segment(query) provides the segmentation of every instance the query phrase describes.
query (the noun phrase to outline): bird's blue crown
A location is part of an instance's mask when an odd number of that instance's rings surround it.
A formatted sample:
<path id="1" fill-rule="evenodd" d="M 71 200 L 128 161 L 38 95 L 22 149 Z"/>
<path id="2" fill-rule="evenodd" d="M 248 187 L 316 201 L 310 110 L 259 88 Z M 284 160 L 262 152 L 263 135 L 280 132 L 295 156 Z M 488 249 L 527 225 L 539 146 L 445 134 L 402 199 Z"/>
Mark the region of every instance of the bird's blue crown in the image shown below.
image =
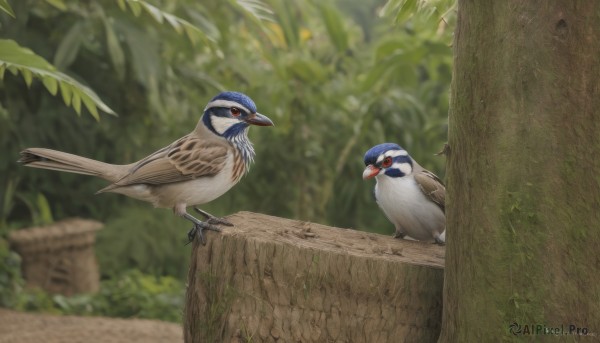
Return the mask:
<path id="1" fill-rule="evenodd" d="M 367 151 L 364 157 L 364 161 L 365 165 L 372 165 L 385 170 L 384 174 L 391 177 L 401 177 L 405 176 L 411 172 L 413 163 L 411 158 L 406 151 L 402 147 L 395 143 L 383 143 L 373 147 Z M 385 158 L 387 157 L 391 158 L 391 164 L 387 166 L 385 164 Z"/>
<path id="2" fill-rule="evenodd" d="M 241 105 L 248 109 L 252 113 L 256 113 L 257 109 L 255 104 L 253 100 L 248 96 L 242 93 L 238 92 L 229 91 L 225 91 L 212 98 L 210 102 L 217 100 L 223 100 L 236 102 Z"/>

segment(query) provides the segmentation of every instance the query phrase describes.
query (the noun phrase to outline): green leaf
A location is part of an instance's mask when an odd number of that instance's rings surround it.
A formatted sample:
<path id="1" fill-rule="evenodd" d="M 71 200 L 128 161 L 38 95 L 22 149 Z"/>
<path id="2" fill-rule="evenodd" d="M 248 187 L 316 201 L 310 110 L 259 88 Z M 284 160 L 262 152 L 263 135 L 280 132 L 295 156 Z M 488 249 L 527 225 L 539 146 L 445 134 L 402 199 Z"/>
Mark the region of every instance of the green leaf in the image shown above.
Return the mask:
<path id="1" fill-rule="evenodd" d="M 238 0 L 234 2 L 240 7 L 260 21 L 269 21 L 274 22 L 273 15 L 274 12 L 268 7 L 268 5 L 259 0 Z"/>
<path id="2" fill-rule="evenodd" d="M 385 16 L 394 16 L 397 23 L 402 23 L 413 17 L 415 17 L 431 24 L 437 24 L 438 21 L 441 20 L 455 7 L 456 3 L 454 0 L 389 0 L 380 12 L 380 15 Z"/>
<path id="3" fill-rule="evenodd" d="M 200 29 L 189 22 L 172 14 L 166 12 L 144 1 L 138 0 L 123 0 L 128 4 L 132 13 L 137 17 L 144 11 L 150 15 L 157 23 L 162 24 L 166 21 L 177 33 L 181 34 L 185 33 L 194 45 L 197 41 L 202 41 L 208 44 L 213 41 L 213 38 L 206 34 Z"/>
<path id="4" fill-rule="evenodd" d="M 149 5 L 144 7 L 149 14 L 153 17 L 155 21 L 162 24 L 163 22 L 163 12 L 157 8 Z"/>
<path id="5" fill-rule="evenodd" d="M 125 0 L 117 0 L 119 8 L 124 11 L 126 10 L 126 5 Z"/>
<path id="6" fill-rule="evenodd" d="M 56 8 L 60 10 L 65 11 L 67 10 L 67 6 L 63 0 L 44 0 L 48 3 Z"/>
<path id="7" fill-rule="evenodd" d="M 53 62 L 55 66 L 59 69 L 64 69 L 71 65 L 77 56 L 84 37 L 83 27 L 85 22 L 81 21 L 73 25 L 65 35 L 58 47 L 54 56 Z"/>
<path id="8" fill-rule="evenodd" d="M 105 19 L 104 23 L 106 34 L 108 52 L 115 69 L 120 80 L 123 80 L 125 76 L 125 55 L 122 48 L 118 38 L 111 24 L 109 23 L 110 19 Z"/>
<path id="9" fill-rule="evenodd" d="M 348 35 L 344 26 L 344 23 L 341 17 L 341 13 L 332 6 L 327 4 L 323 4 L 322 2 L 318 2 L 318 7 L 332 42 L 339 52 L 345 52 L 348 48 Z"/>
<path id="10" fill-rule="evenodd" d="M 405 21 L 413 15 L 417 7 L 417 0 L 406 0 L 401 6 L 396 16 L 396 22 L 403 22 Z"/>
<path id="11" fill-rule="evenodd" d="M 54 96 L 57 94 L 58 88 L 58 81 L 52 78 L 48 77 L 44 77 L 42 80 L 42 81 L 44 85 L 50 93 Z"/>
<path id="12" fill-rule="evenodd" d="M 33 79 L 33 74 L 31 70 L 27 69 L 24 69 L 20 71 L 28 87 L 30 87 Z"/>
<path id="13" fill-rule="evenodd" d="M 327 74 L 322 65 L 316 61 L 311 59 L 294 59 L 288 63 L 287 68 L 290 75 L 294 75 L 294 77 L 307 83 L 318 84 L 322 82 L 327 78 Z"/>
<path id="14" fill-rule="evenodd" d="M 72 101 L 72 106 L 78 115 L 82 114 L 81 113 L 81 96 L 79 93 L 73 92 Z"/>
<path id="15" fill-rule="evenodd" d="M 38 193 L 36 201 L 39 215 L 39 220 L 41 224 L 49 224 L 53 222 L 53 218 L 51 210 L 51 208 L 47 199 L 42 193 Z"/>
<path id="16" fill-rule="evenodd" d="M 136 1 L 125 0 L 127 3 L 134 16 L 138 17 L 141 13 L 142 12 L 142 8 L 140 4 Z"/>
<path id="17" fill-rule="evenodd" d="M 145 34 L 136 27 L 132 25 L 128 25 L 121 23 L 119 26 L 119 30 L 123 35 L 125 43 L 131 56 L 132 60 L 137 61 L 131 66 L 137 80 L 144 84 L 148 87 L 152 87 L 152 80 L 162 78 L 159 74 L 161 70 L 160 57 L 158 52 L 159 48 L 156 41 L 151 39 Z"/>
<path id="18" fill-rule="evenodd" d="M 93 100 L 88 96 L 84 95 L 82 96 L 82 100 L 85 106 L 91 114 L 96 120 L 99 120 L 99 115 Z"/>
<path id="19" fill-rule="evenodd" d="M 13 40 L 0 39 L 0 68 L 6 68 L 14 74 L 22 73 L 21 74 L 29 86 L 34 78 L 41 79 L 50 92 L 57 88 L 53 83 L 57 83 L 63 96 L 64 101 L 68 105 L 69 94 L 64 93 L 67 88 L 72 95 L 72 99 L 71 104 L 78 114 L 80 113 L 80 103 L 81 97 L 88 96 L 92 101 L 94 106 L 106 113 L 115 115 L 115 112 L 109 107 L 90 89 L 69 76 L 59 71 L 51 64 L 41 57 L 32 52 L 31 50 L 20 46 Z M 55 81 L 49 81 L 45 79 L 51 79 Z"/>
<path id="20" fill-rule="evenodd" d="M 61 93 L 64 103 L 68 106 L 72 105 L 71 104 L 72 98 L 72 93 L 71 89 L 67 84 L 63 83 L 59 83 L 59 85 Z"/>
<path id="21" fill-rule="evenodd" d="M 15 18 L 15 15 L 13 10 L 6 0 L 0 0 L 0 9 L 8 14 L 14 18 Z"/>
<path id="22" fill-rule="evenodd" d="M 181 34 L 183 31 L 183 25 L 179 22 L 178 18 L 172 15 L 164 13 L 164 17 L 171 25 L 175 30 L 177 33 Z"/>

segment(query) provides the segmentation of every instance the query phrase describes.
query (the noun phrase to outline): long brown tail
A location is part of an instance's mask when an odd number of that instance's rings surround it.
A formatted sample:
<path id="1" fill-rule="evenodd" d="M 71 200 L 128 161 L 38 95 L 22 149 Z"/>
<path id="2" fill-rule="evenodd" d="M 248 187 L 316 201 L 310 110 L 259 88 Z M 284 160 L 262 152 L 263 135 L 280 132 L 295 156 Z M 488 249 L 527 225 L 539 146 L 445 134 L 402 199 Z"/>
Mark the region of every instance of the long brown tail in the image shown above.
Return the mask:
<path id="1" fill-rule="evenodd" d="M 122 165 L 114 165 L 75 155 L 50 149 L 38 148 L 29 148 L 24 150 L 20 153 L 21 157 L 18 162 L 26 166 L 88 175 L 96 176 L 104 179 L 113 182 L 119 179 L 126 173 L 127 167 Z"/>

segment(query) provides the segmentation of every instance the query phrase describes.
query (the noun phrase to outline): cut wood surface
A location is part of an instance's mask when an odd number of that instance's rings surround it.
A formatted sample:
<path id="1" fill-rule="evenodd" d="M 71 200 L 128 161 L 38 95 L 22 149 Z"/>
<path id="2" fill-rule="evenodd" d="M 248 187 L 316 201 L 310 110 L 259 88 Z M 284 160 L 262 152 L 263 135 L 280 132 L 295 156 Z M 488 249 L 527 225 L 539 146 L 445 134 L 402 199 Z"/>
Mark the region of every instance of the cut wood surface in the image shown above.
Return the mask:
<path id="1" fill-rule="evenodd" d="M 435 342 L 440 332 L 444 257 L 445 248 L 434 244 L 395 239 L 387 236 L 246 212 L 241 212 L 227 218 L 236 226 L 224 228 L 222 233 L 208 232 L 206 247 L 195 241 L 192 252 L 184 320 L 184 335 L 187 342 Z"/>

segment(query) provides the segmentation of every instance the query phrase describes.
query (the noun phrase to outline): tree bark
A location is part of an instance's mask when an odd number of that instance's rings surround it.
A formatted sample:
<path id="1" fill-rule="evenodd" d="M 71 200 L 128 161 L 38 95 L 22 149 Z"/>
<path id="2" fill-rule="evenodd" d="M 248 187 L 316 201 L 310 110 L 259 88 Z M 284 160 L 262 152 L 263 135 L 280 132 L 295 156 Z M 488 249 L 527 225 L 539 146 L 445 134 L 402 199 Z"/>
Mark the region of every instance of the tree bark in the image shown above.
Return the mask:
<path id="1" fill-rule="evenodd" d="M 459 0 L 457 26 L 454 45 L 455 59 L 449 131 L 450 152 L 447 171 L 447 259 L 444 292 L 443 327 L 439 342 L 466 342 L 503 341 L 537 335 L 540 340 L 546 328 L 562 327 L 563 331 L 551 330 L 558 335 L 584 333 L 600 335 L 600 207 L 600 62 L 600 2 L 580 0 L 560 1 L 526 1 L 516 0 L 481 2 Z M 575 341 L 575 336 L 564 336 Z"/>
<path id="2" fill-rule="evenodd" d="M 225 228 L 222 233 L 209 233 L 206 247 L 194 242 L 189 274 L 184 324 L 185 342 L 434 342 L 438 337 L 441 324 L 441 302 L 443 278 L 444 248 L 433 244 L 395 239 L 391 237 L 250 213 L 243 212 L 227 218 L 236 226 Z"/>

